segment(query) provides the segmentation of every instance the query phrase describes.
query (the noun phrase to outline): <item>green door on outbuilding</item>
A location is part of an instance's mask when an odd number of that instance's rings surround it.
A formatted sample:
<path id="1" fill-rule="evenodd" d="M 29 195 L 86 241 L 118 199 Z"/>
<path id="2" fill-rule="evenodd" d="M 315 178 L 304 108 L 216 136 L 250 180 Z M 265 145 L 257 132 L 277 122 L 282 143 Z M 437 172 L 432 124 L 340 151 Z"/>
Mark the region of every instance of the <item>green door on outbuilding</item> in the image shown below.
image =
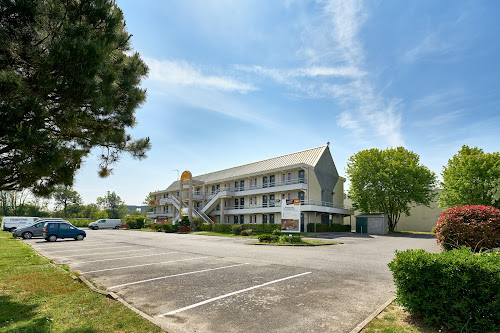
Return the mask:
<path id="1" fill-rule="evenodd" d="M 367 233 L 368 218 L 366 217 L 356 217 L 356 233 Z"/>

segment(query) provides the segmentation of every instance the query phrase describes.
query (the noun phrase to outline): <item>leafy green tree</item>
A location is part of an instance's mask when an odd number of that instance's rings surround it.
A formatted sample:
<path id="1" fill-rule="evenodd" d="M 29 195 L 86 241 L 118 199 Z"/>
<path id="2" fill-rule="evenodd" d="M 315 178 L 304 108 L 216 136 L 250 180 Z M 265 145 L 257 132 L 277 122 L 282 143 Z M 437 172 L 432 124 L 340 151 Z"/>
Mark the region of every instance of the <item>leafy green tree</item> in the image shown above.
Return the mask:
<path id="1" fill-rule="evenodd" d="M 371 149 L 361 151 L 350 157 L 347 166 L 347 172 L 350 182 L 349 196 L 353 201 L 354 208 L 364 213 L 382 213 L 388 215 L 388 225 L 389 231 L 394 231 L 402 213 L 409 217 L 411 207 L 415 205 L 429 205 L 434 197 L 434 188 L 436 180 L 435 174 L 419 162 L 419 155 L 402 147 L 383 150 Z"/>
<path id="2" fill-rule="evenodd" d="M 109 218 L 123 218 L 129 212 L 125 204 L 118 195 L 114 192 L 107 191 L 106 196 L 97 198 L 97 204 L 104 209 L 105 209 Z"/>
<path id="3" fill-rule="evenodd" d="M 77 191 L 73 190 L 70 186 L 59 186 L 54 189 L 53 196 L 56 208 L 62 208 L 63 210 L 64 217 L 75 217 L 67 215 L 67 209 L 69 205 L 74 205 L 79 206 L 83 204 L 83 201 Z M 76 207 L 72 207 L 74 212 L 75 208 Z"/>
<path id="4" fill-rule="evenodd" d="M 140 81 L 147 73 L 147 67 L 136 52 L 132 54 L 122 12 L 112 0 L 0 0 L 0 191 L 30 188 L 37 194 L 48 195 L 56 185 L 72 185 L 75 174 L 82 164 L 83 160 L 95 146 L 101 148 L 99 175 L 105 177 L 112 172 L 111 166 L 118 160 L 121 153 L 128 152 L 135 158 L 143 158 L 150 147 L 149 138 L 133 140 L 126 130 L 136 124 L 134 112 L 145 100 L 145 90 L 139 88 Z"/>
<path id="5" fill-rule="evenodd" d="M 495 207 L 500 209 L 500 178 L 493 182 L 493 187 L 490 191 L 489 194 L 490 194 L 492 198 L 491 205 Z"/>
<path id="6" fill-rule="evenodd" d="M 498 187 L 500 176 L 500 152 L 486 153 L 481 149 L 476 147 L 472 148 L 464 145 L 458 153 L 448 160 L 448 164 L 443 168 L 441 185 L 442 189 L 439 199 L 439 206 L 445 208 L 450 208 L 455 206 L 474 205 L 492 205 L 497 208 L 500 208 L 499 192 Z"/>

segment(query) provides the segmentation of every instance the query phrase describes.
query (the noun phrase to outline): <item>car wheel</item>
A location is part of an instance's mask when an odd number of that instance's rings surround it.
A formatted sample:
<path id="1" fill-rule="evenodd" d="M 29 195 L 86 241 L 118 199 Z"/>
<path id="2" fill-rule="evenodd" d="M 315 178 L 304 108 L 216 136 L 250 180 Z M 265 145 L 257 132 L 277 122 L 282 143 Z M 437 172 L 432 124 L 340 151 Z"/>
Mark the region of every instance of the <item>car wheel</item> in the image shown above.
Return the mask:
<path id="1" fill-rule="evenodd" d="M 30 232 L 25 232 L 22 234 L 22 238 L 25 239 L 31 239 L 33 236 L 34 235 Z"/>
<path id="2" fill-rule="evenodd" d="M 98 230 L 99 228 L 100 227 L 96 226 L 92 229 L 94 230 Z"/>
<path id="3" fill-rule="evenodd" d="M 84 235 L 82 234 L 78 234 L 76 238 L 75 239 L 79 241 L 83 240 L 84 239 Z"/>
<path id="4" fill-rule="evenodd" d="M 120 229 L 120 225 L 118 225 L 113 228 L 115 229 Z"/>
<path id="5" fill-rule="evenodd" d="M 48 239 L 49 241 L 54 242 L 57 240 L 57 236 L 55 235 L 50 235 Z"/>

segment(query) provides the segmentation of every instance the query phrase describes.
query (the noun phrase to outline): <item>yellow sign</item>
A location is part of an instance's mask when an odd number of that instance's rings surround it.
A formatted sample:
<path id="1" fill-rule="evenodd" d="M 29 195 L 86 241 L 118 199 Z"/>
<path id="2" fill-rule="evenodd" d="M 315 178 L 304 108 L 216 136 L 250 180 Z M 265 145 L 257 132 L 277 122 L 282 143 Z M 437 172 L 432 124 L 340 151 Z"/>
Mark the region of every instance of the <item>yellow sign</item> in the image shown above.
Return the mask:
<path id="1" fill-rule="evenodd" d="M 186 170 L 186 171 L 183 172 L 180 179 L 181 181 L 188 180 L 192 178 L 192 176 L 191 172 Z"/>
<path id="2" fill-rule="evenodd" d="M 155 206 L 155 200 L 149 200 L 148 205 L 151 206 Z"/>

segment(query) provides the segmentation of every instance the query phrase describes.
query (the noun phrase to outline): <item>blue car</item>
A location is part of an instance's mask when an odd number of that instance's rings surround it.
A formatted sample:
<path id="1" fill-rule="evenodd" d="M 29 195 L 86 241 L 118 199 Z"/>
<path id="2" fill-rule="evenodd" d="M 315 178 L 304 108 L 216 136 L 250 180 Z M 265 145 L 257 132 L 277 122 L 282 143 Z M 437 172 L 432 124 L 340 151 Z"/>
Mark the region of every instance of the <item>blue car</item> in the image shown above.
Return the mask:
<path id="1" fill-rule="evenodd" d="M 46 222 L 43 229 L 43 237 L 46 241 L 50 241 L 54 242 L 59 238 L 73 238 L 76 240 L 83 240 L 86 236 L 86 232 L 74 226 L 67 221 L 61 221 L 59 222 Z"/>

